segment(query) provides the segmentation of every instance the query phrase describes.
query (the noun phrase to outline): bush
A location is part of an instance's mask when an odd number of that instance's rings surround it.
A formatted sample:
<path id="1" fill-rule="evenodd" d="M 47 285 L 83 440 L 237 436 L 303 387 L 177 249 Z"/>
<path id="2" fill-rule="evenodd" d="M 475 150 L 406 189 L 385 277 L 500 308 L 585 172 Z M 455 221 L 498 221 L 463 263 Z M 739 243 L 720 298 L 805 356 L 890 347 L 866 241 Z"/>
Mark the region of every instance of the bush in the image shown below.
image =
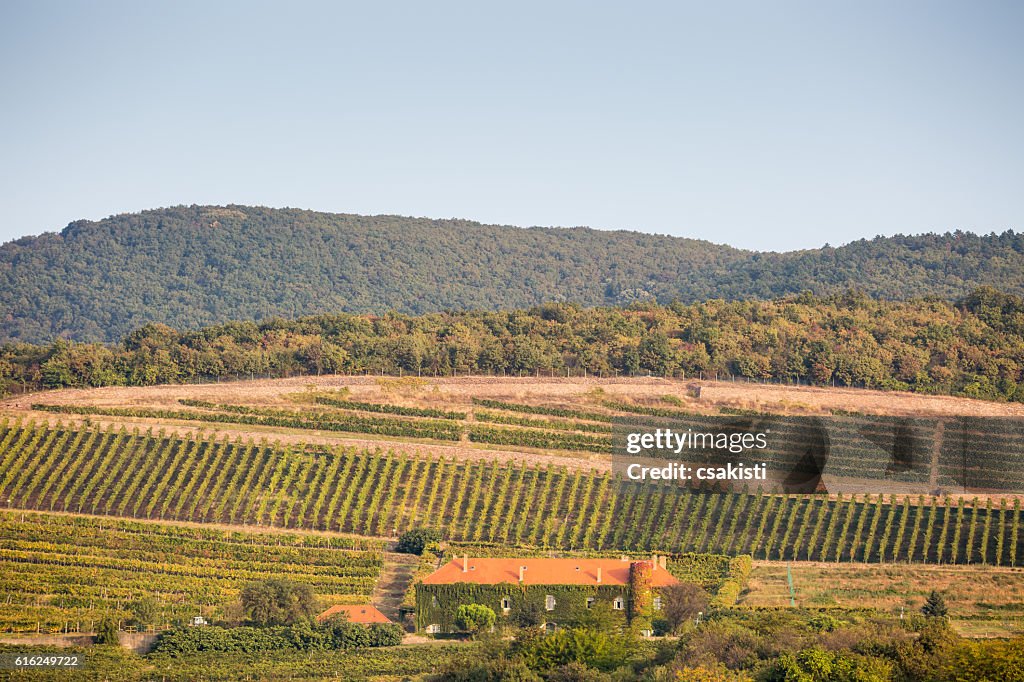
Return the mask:
<path id="1" fill-rule="evenodd" d="M 311 586 L 281 579 L 272 579 L 250 584 L 243 588 L 240 597 L 243 608 L 250 622 L 258 626 L 266 626 L 289 625 L 311 619 L 317 610 L 314 593 Z"/>
<path id="2" fill-rule="evenodd" d="M 663 618 L 657 618 L 652 621 L 652 635 L 660 637 L 671 633 L 672 629 L 667 619 Z"/>
<path id="3" fill-rule="evenodd" d="M 546 671 L 576 663 L 600 670 L 611 670 L 627 660 L 633 647 L 633 641 L 624 636 L 615 636 L 583 629 L 560 630 L 531 642 L 524 648 L 523 655 L 528 665 L 535 670 Z"/>
<path id="4" fill-rule="evenodd" d="M 731 578 L 724 581 L 721 585 L 712 602 L 715 607 L 726 607 L 735 605 L 738 600 L 742 590 L 739 582 Z"/>
<path id="5" fill-rule="evenodd" d="M 418 555 L 422 555 L 427 546 L 441 541 L 441 532 L 435 529 L 425 528 L 416 528 L 403 533 L 400 537 L 396 546 L 395 551 L 401 553 L 405 553 Z"/>
<path id="6" fill-rule="evenodd" d="M 133 602 L 128 606 L 128 610 L 132 613 L 132 624 L 140 628 L 144 628 L 157 622 L 160 612 L 160 608 L 158 603 L 153 597 L 145 596 Z"/>
<path id="7" fill-rule="evenodd" d="M 485 632 L 490 630 L 495 625 L 496 617 L 494 610 L 487 606 L 479 604 L 459 605 L 456 612 L 455 621 L 457 627 L 473 636 L 480 632 Z"/>
<path id="8" fill-rule="evenodd" d="M 228 629 L 216 626 L 176 628 L 165 633 L 158 639 L 155 652 L 176 656 L 189 655 L 200 652 L 244 653 L 251 654 L 279 650 L 307 651 L 395 646 L 401 643 L 404 635 L 400 626 L 392 623 L 367 626 L 340 621 L 318 626 L 306 622 L 290 627 L 277 627 L 259 628 L 246 626 Z"/>
<path id="9" fill-rule="evenodd" d="M 544 682 L 541 677 L 519 660 L 510 660 L 504 657 L 490 658 L 473 664 L 461 663 L 448 669 L 438 675 L 427 678 L 433 682 Z"/>
<path id="10" fill-rule="evenodd" d="M 111 618 L 104 618 L 98 625 L 94 642 L 98 645 L 119 645 L 118 629 L 116 624 Z"/>

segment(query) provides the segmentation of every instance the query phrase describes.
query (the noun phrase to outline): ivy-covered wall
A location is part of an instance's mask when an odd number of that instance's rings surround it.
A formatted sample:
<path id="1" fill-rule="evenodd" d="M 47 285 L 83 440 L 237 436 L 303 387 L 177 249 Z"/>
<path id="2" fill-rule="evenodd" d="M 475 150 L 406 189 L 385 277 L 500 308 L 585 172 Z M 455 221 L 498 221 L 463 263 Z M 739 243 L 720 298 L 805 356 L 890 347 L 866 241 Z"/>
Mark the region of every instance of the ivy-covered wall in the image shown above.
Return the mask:
<path id="1" fill-rule="evenodd" d="M 474 603 L 486 605 L 495 610 L 499 626 L 505 625 L 519 604 L 529 601 L 544 609 L 546 595 L 555 596 L 556 606 L 552 612 L 543 611 L 549 621 L 562 626 L 572 625 L 586 609 L 586 599 L 590 597 L 609 604 L 617 597 L 623 597 L 624 610 L 612 612 L 620 615 L 624 625 L 633 617 L 633 625 L 646 629 L 650 627 L 649 621 L 658 617 L 653 608 L 653 600 L 660 592 L 655 588 L 638 608 L 629 585 L 538 585 L 522 586 L 515 584 L 485 585 L 466 583 L 427 585 L 418 582 L 415 586 L 416 629 L 421 631 L 431 624 L 438 624 L 443 632 L 455 632 L 454 618 L 458 605 Z M 750 555 L 730 556 L 692 553 L 671 556 L 667 564 L 668 571 L 681 581 L 699 584 L 714 596 L 713 605 L 724 607 L 734 605 L 748 578 L 752 563 Z M 501 598 L 510 599 L 510 613 L 504 613 L 501 606 Z M 643 582 L 649 583 L 650 577 L 646 572 Z"/>
<path id="2" fill-rule="evenodd" d="M 442 632 L 452 632 L 457 630 L 454 623 L 456 610 L 462 604 L 481 604 L 492 608 L 497 615 L 499 627 L 508 623 L 510 615 L 523 603 L 531 602 L 539 606 L 547 621 L 562 626 L 569 626 L 576 622 L 587 609 L 586 599 L 593 596 L 597 603 L 605 602 L 611 605 L 616 597 L 623 598 L 623 609 L 614 613 L 621 614 L 622 622 L 626 624 L 631 595 L 629 585 L 532 585 L 524 586 L 507 583 L 495 585 L 483 585 L 471 583 L 460 583 L 437 585 L 426 585 L 421 583 L 416 586 L 416 628 L 421 631 L 433 624 L 439 625 Z M 553 595 L 556 603 L 553 611 L 544 611 L 546 595 Z M 510 612 L 505 614 L 500 603 L 503 598 L 509 598 Z"/>

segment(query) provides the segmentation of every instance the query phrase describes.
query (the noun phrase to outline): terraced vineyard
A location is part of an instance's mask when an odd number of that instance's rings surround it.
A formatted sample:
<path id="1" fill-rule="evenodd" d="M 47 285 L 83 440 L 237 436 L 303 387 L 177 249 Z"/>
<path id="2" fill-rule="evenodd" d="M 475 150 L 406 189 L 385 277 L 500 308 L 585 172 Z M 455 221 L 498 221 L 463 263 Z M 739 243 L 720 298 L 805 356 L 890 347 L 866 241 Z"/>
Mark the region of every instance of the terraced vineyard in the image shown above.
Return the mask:
<path id="1" fill-rule="evenodd" d="M 131 604 L 142 597 L 152 597 L 160 607 L 156 625 L 197 615 L 196 607 L 207 607 L 205 615 L 230 603 L 247 582 L 278 576 L 311 585 L 324 603 L 360 602 L 369 597 L 382 566 L 383 544 L 378 540 L 277 532 L 246 532 L 116 519 L 40 513 L 3 512 L 0 519 L 0 631 L 29 632 L 90 631 L 99 618 L 113 616 L 128 624 Z"/>
<path id="2" fill-rule="evenodd" d="M 754 558 L 834 561 L 970 563 L 1016 565 L 1023 559 L 1019 549 L 1021 511 L 1019 503 L 916 498 L 785 496 L 762 494 L 689 492 L 670 487 L 642 487 L 615 481 L 610 475 L 533 467 L 517 463 L 464 462 L 368 452 L 287 447 L 209 439 L 182 439 L 153 434 L 3 422 L 0 426 L 0 490 L 16 507 L 137 517 L 343 531 L 369 535 L 389 535 L 418 524 L 442 527 L 450 539 L 463 542 L 577 549 L 751 554 Z"/>
<path id="3" fill-rule="evenodd" d="M 461 440 L 506 450 L 537 450 L 588 459 L 612 453 L 614 444 L 630 431 L 670 427 L 679 432 L 772 432 L 767 449 L 757 450 L 757 458 L 775 472 L 789 472 L 800 466 L 808 447 L 821 447 L 823 472 L 853 482 L 852 490 L 864 490 L 864 480 L 904 484 L 903 492 L 991 493 L 1024 491 L 1024 455 L 1015 450 L 1024 434 L 1024 419 L 962 418 L 937 419 L 858 415 L 786 416 L 736 410 L 707 415 L 679 409 L 604 400 L 600 403 L 609 413 L 473 397 L 471 412 L 353 400 L 330 393 L 311 393 L 292 398 L 302 403 L 301 410 L 253 406 L 189 399 L 179 401 L 186 409 L 54 404 L 34 404 L 33 409 L 54 413 L 181 421 L 356 433 L 379 439 L 412 439 L 450 444 Z M 734 460 L 734 454 L 726 450 L 693 452 L 689 459 L 716 467 Z"/>

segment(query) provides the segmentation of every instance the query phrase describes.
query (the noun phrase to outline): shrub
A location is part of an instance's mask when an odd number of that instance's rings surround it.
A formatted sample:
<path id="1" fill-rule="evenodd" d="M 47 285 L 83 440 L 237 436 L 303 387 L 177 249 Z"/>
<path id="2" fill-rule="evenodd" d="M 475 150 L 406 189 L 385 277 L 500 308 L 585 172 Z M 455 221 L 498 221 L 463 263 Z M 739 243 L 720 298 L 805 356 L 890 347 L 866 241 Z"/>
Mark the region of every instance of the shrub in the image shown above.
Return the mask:
<path id="1" fill-rule="evenodd" d="M 479 604 L 459 605 L 456 612 L 455 621 L 457 627 L 473 636 L 479 633 L 488 631 L 495 625 L 496 619 L 496 614 L 490 607 Z"/>
<path id="2" fill-rule="evenodd" d="M 248 584 L 241 592 L 240 597 L 243 609 L 252 625 L 263 626 L 288 625 L 311 619 L 317 610 L 314 593 L 311 586 L 281 579 L 271 579 L 265 581 Z"/>
<path id="3" fill-rule="evenodd" d="M 119 645 L 118 629 L 116 624 L 111 618 L 104 618 L 98 625 L 94 642 L 98 645 Z"/>
<path id="4" fill-rule="evenodd" d="M 160 610 L 159 604 L 153 597 L 145 596 L 131 603 L 128 608 L 132 615 L 132 623 L 138 627 L 144 628 L 157 622 L 159 618 Z"/>
<path id="5" fill-rule="evenodd" d="M 717 607 L 726 607 L 734 605 L 738 600 L 742 590 L 740 584 L 734 579 L 730 578 L 724 581 L 712 601 L 712 604 Z"/>
<path id="6" fill-rule="evenodd" d="M 276 627 L 260 628 L 244 626 L 230 629 L 216 626 L 176 628 L 161 635 L 155 647 L 156 652 L 174 656 L 189 655 L 200 652 L 229 652 L 251 654 L 279 650 L 307 651 L 395 646 L 401 643 L 404 634 L 400 626 L 392 623 L 365 626 L 341 621 L 333 621 L 325 625 L 318 626 L 305 622 L 289 627 Z"/>
<path id="7" fill-rule="evenodd" d="M 395 549 L 395 552 L 422 555 L 427 546 L 441 541 L 441 532 L 435 529 L 425 528 L 414 528 L 402 534 L 399 539 Z"/>
<path id="8" fill-rule="evenodd" d="M 528 665 L 535 670 L 544 671 L 576 663 L 601 670 L 609 670 L 615 668 L 628 658 L 634 642 L 626 637 L 610 635 L 583 629 L 567 629 L 558 631 L 530 642 L 523 650 L 523 656 Z"/>

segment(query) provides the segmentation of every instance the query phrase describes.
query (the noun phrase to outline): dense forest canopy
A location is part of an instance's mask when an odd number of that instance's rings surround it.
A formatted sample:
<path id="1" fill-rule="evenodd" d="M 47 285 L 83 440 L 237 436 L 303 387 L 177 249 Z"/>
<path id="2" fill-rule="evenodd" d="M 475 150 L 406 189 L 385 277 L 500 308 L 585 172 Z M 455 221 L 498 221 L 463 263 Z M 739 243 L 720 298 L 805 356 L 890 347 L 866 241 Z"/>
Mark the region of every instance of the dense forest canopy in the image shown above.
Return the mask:
<path id="1" fill-rule="evenodd" d="M 982 287 L 954 304 L 934 297 L 903 302 L 881 301 L 853 293 L 822 297 L 805 294 L 769 301 L 709 301 L 693 305 L 640 303 L 624 308 L 588 308 L 566 303 L 550 303 L 528 309 L 503 312 L 448 312 L 413 316 L 397 313 L 382 316 L 342 314 L 224 324 L 183 333 L 161 324 L 146 325 L 128 334 L 116 345 L 78 343 L 62 340 L 43 346 L 12 342 L 0 348 L 0 387 L 9 391 L 43 387 L 129 385 L 183 382 L 206 378 L 253 375 L 287 376 L 328 373 L 528 373 L 552 371 L 609 375 L 649 373 L 660 376 L 735 375 L 746 378 L 963 395 L 986 399 L 1024 401 L 1024 298 Z"/>
<path id="2" fill-rule="evenodd" d="M 44 343 L 60 337 L 84 341 L 113 341 L 151 322 L 188 330 L 235 320 L 255 320 L 339 312 L 420 314 L 448 310 L 506 310 L 567 301 L 586 306 L 627 306 L 635 302 L 769 299 L 805 291 L 825 296 L 854 288 L 872 297 L 896 300 L 932 296 L 954 301 L 982 284 L 1024 295 L 1024 236 L 1010 232 L 981 236 L 961 232 L 863 240 L 839 247 L 784 253 L 756 253 L 696 240 L 621 231 L 504 227 L 459 220 L 433 220 L 388 216 L 363 216 L 241 206 L 215 207 L 192 205 L 71 223 L 63 232 L 23 238 L 0 246 L 0 339 Z"/>

